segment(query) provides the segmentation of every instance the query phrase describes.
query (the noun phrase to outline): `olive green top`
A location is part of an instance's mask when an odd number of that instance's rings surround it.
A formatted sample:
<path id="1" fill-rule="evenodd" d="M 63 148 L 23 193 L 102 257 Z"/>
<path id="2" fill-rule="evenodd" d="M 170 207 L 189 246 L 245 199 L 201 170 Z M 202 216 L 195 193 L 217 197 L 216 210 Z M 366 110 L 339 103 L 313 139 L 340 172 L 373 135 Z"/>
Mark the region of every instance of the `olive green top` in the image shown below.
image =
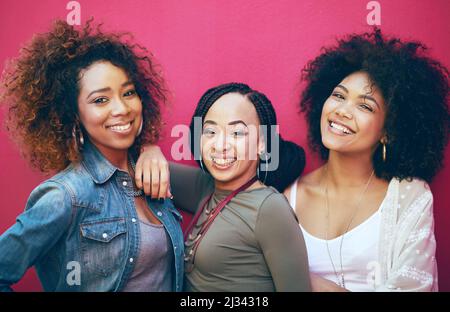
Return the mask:
<path id="1" fill-rule="evenodd" d="M 307 256 L 304 240 L 292 209 L 284 195 L 269 186 L 239 193 L 228 203 L 216 218 L 201 241 L 196 252 L 193 270 L 185 275 L 185 291 L 259 291 L 263 292 L 282 291 L 309 291 L 310 287 Z M 176 207 L 194 213 L 213 191 L 214 195 L 207 206 L 208 210 L 214 207 L 232 191 L 215 190 L 213 178 L 194 167 L 170 163 L 170 171 L 172 192 Z M 199 219 L 198 224 L 205 220 L 206 215 L 204 211 Z M 194 228 L 194 236 L 200 228 Z M 190 248 L 186 247 L 185 254 L 189 253 Z"/>

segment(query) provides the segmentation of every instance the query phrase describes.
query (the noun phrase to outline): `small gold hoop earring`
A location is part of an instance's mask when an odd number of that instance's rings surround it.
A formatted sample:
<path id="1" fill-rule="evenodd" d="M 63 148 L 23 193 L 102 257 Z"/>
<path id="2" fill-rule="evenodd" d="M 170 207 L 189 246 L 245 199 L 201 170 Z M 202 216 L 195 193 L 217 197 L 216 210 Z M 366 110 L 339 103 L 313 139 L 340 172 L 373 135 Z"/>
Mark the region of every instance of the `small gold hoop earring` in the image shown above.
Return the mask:
<path id="1" fill-rule="evenodd" d="M 382 156 L 383 162 L 386 162 L 386 145 L 385 143 L 381 143 L 383 144 L 382 152 Z"/>
<path id="2" fill-rule="evenodd" d="M 141 121 L 137 134 L 136 132 L 136 137 L 137 137 L 141 134 L 143 127 L 143 119 L 141 119 Z"/>
<path id="3" fill-rule="evenodd" d="M 72 130 L 72 135 L 74 143 L 74 148 L 77 150 L 79 150 L 80 146 L 84 145 L 84 138 L 83 133 L 80 126 L 78 121 L 76 121 Z M 80 144 L 80 145 L 78 144 L 79 142 Z"/>

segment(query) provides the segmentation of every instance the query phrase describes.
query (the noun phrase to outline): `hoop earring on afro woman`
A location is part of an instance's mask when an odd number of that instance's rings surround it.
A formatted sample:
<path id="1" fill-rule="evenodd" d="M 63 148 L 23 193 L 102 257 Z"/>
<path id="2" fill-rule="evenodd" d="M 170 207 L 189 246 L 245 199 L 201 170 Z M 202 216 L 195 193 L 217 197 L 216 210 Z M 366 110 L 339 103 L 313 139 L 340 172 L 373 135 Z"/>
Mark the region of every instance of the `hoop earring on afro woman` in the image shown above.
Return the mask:
<path id="1" fill-rule="evenodd" d="M 383 137 L 381 140 L 381 144 L 383 145 L 382 148 L 382 158 L 383 162 L 386 162 L 386 145 L 387 141 L 386 137 Z"/>
<path id="2" fill-rule="evenodd" d="M 143 117 L 141 117 L 141 121 L 137 134 L 136 132 L 136 137 L 137 137 L 141 134 L 143 126 Z"/>

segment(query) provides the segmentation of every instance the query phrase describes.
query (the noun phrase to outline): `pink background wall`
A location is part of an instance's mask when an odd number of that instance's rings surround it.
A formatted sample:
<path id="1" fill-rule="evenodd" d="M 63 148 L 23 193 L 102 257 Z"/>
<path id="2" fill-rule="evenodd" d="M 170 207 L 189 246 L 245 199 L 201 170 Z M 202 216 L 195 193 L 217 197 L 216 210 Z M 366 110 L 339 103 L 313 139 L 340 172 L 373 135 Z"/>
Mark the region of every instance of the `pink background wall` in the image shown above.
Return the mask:
<path id="1" fill-rule="evenodd" d="M 205 0 L 146 0 L 134 1 L 112 0 L 81 0 L 82 23 L 91 15 L 98 21 L 104 21 L 106 29 L 132 32 L 137 40 L 151 50 L 163 67 L 172 96 L 172 105 L 165 114 L 166 134 L 160 143 L 169 156 L 170 145 L 177 139 L 169 137 L 172 125 L 183 123 L 187 125 L 197 100 L 206 89 L 223 82 L 242 81 L 266 93 L 273 102 L 278 114 L 281 132 L 285 138 L 296 141 L 306 147 L 305 122 L 297 113 L 296 101 L 301 87 L 298 83 L 300 70 L 309 59 L 317 55 L 321 46 L 332 43 L 336 35 L 369 30 L 365 19 L 369 12 L 366 8 L 368 0 L 294 0 L 290 1 L 236 0 L 219 1 Z M 431 48 L 431 54 L 450 68 L 450 42 L 448 38 L 450 27 L 450 0 L 381 0 L 381 29 L 385 32 L 408 38 L 420 39 Z M 6 59 L 16 56 L 20 47 L 31 38 L 34 33 L 47 30 L 52 20 L 56 18 L 66 19 L 66 4 L 70 1 L 54 0 L 27 1 L 19 0 L 0 0 L 0 65 L 2 70 Z M 3 128 L 0 132 L 0 233 L 6 230 L 21 212 L 32 189 L 45 178 L 31 169 L 20 156 L 18 149 L 8 138 Z M 441 290 L 450 291 L 450 247 L 448 240 L 450 225 L 450 193 L 446 185 L 450 177 L 450 148 L 446 150 L 446 166 L 431 185 L 435 200 L 436 233 L 438 246 L 437 255 Z M 29 270 L 24 279 L 14 287 L 19 291 L 33 291 L 41 289 L 33 269 Z M 307 172 L 319 165 L 317 158 L 307 150 Z M 1 110 L 0 121 L 5 116 Z"/>

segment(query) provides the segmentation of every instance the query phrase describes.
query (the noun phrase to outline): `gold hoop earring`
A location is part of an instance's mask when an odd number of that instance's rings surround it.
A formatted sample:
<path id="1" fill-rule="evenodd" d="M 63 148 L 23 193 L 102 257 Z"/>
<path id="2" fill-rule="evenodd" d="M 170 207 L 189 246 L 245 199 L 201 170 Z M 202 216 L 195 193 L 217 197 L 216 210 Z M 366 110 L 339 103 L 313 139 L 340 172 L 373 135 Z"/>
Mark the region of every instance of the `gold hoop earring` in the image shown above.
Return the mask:
<path id="1" fill-rule="evenodd" d="M 79 140 L 82 146 L 83 144 L 84 146 L 84 139 L 83 134 L 81 128 L 79 130 Z"/>
<path id="2" fill-rule="evenodd" d="M 141 119 L 141 121 L 137 134 L 136 132 L 136 137 L 137 137 L 141 134 L 143 127 L 143 119 Z"/>
<path id="3" fill-rule="evenodd" d="M 78 142 L 79 142 L 81 146 L 84 145 L 84 138 L 83 133 L 80 126 L 78 121 L 76 121 L 72 130 L 72 134 L 73 142 L 75 150 L 79 150 L 80 149 L 80 145 L 79 147 Z"/>
<path id="4" fill-rule="evenodd" d="M 382 145 L 383 144 L 382 152 L 382 156 L 383 162 L 386 162 L 386 145 L 383 141 Z"/>

